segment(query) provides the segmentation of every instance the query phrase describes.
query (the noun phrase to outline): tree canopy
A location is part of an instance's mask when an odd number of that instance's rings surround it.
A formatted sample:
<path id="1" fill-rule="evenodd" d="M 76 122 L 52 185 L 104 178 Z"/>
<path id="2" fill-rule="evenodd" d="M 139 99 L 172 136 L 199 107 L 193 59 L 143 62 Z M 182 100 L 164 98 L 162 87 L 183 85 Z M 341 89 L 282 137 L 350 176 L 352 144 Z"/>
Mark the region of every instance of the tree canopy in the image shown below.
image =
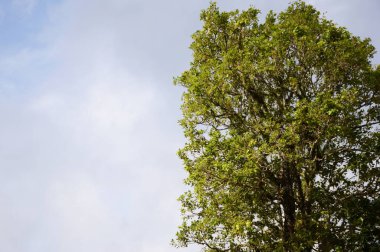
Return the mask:
<path id="1" fill-rule="evenodd" d="M 269 12 L 261 23 L 258 17 L 260 11 L 252 7 L 243 11 L 223 12 L 213 3 L 201 13 L 202 29 L 194 33 L 192 42 L 193 60 L 189 69 L 176 78 L 175 83 L 184 87 L 181 124 L 188 142 L 178 153 L 189 175 L 184 182 L 192 188 L 181 196 L 183 221 L 174 243 L 178 246 L 186 246 L 192 243 L 200 244 L 207 251 L 380 251 L 380 243 L 380 67 L 376 68 L 370 64 L 375 51 L 369 39 L 362 39 L 324 17 L 314 7 L 298 0 L 281 13 Z"/>

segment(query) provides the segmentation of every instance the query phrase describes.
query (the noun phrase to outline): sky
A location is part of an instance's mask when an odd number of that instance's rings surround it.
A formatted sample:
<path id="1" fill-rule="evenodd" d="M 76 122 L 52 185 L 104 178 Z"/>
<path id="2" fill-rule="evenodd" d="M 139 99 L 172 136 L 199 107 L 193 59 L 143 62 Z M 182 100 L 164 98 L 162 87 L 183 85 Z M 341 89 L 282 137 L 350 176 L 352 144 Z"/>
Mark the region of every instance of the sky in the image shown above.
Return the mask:
<path id="1" fill-rule="evenodd" d="M 200 10 L 208 6 L 209 1 L 144 0 L 0 0 L 0 239 L 0 251 L 13 252 L 110 252 L 169 252 L 176 251 L 193 252 L 200 251 L 199 246 L 177 249 L 169 245 L 180 223 L 178 196 L 187 189 L 182 182 L 186 176 L 176 152 L 186 142 L 177 121 L 181 118 L 180 106 L 182 89 L 172 85 L 172 78 L 188 68 L 192 56 L 188 47 L 191 42 L 191 34 L 201 27 L 199 16 Z M 328 18 L 359 36 L 372 38 L 372 42 L 380 51 L 380 14 L 380 2 L 376 0 L 309 0 Z M 283 10 L 289 2 L 281 0 L 231 1 L 218 1 L 223 10 L 243 9 L 253 4 L 265 13 L 270 9 Z M 380 55 L 376 54 L 372 64 L 380 64 Z"/>

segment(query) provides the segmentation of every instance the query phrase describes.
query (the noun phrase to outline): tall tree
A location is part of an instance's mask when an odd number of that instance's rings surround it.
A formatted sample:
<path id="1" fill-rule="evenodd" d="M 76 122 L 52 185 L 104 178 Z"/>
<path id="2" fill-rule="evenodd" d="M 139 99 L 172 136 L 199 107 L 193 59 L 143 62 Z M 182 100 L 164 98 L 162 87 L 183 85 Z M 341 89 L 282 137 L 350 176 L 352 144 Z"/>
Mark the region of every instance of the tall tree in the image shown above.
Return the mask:
<path id="1" fill-rule="evenodd" d="M 270 12 L 261 24 L 258 18 L 259 10 L 252 7 L 244 11 L 221 12 L 215 3 L 201 13 L 203 28 L 193 35 L 193 60 L 189 69 L 176 79 L 176 83 L 184 87 L 181 124 L 188 140 L 179 154 L 189 175 L 185 182 L 192 188 L 181 196 L 183 221 L 174 243 L 178 246 L 186 246 L 192 243 L 200 244 L 209 251 L 380 251 L 380 123 L 380 68 L 373 68 L 370 61 L 375 51 L 369 39 L 361 39 L 323 17 L 315 8 L 300 1 L 290 4 L 288 9 L 278 14 Z"/>

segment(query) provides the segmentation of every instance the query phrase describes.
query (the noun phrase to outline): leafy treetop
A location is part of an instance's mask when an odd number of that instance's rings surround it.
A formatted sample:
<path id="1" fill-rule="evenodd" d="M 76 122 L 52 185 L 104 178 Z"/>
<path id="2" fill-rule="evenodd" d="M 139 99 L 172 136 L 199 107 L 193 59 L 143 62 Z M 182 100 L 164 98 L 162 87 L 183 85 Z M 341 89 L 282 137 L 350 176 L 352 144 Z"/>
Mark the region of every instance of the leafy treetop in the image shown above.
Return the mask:
<path id="1" fill-rule="evenodd" d="M 193 60 L 189 69 L 176 79 L 176 83 L 186 88 L 183 97 L 183 117 L 181 123 L 188 141 L 179 154 L 189 175 L 185 182 L 193 188 L 181 196 L 183 223 L 177 234 L 176 245 L 183 246 L 193 243 L 200 244 L 209 251 L 380 251 L 380 124 L 380 68 L 374 69 L 370 61 L 375 51 L 369 39 L 361 39 L 321 16 L 315 8 L 300 1 L 290 4 L 288 9 L 278 14 L 270 11 L 262 23 L 258 20 L 259 10 L 252 7 L 244 11 L 221 12 L 215 3 L 201 13 L 203 28 L 193 35 Z"/>

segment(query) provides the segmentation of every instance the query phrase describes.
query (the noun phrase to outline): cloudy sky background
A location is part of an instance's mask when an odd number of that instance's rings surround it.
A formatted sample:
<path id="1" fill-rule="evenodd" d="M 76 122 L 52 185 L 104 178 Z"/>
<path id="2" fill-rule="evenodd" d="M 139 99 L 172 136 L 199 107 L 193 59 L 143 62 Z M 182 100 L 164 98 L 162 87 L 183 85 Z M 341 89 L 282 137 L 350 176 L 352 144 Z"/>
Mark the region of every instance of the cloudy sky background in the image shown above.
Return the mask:
<path id="1" fill-rule="evenodd" d="M 172 85 L 172 77 L 186 69 L 191 59 L 189 48 L 191 34 L 200 27 L 199 12 L 208 5 L 208 1 L 143 0 L 0 0 L 0 238 L 0 251 L 13 252 L 94 252 L 113 251 L 141 252 L 200 251 L 197 247 L 177 250 L 169 245 L 180 222 L 177 198 L 185 189 L 182 182 L 186 175 L 175 153 L 184 142 L 181 129 L 178 125 L 181 89 Z M 353 34 L 373 38 L 373 43 L 380 51 L 380 15 L 380 2 L 376 0 L 315 0 L 310 2 L 341 26 L 346 26 Z M 288 2 L 282 0 L 230 1 L 219 1 L 222 9 L 246 8 L 253 3 L 265 13 L 270 9 L 283 10 Z M 380 64 L 380 58 L 378 53 L 372 63 Z"/>

